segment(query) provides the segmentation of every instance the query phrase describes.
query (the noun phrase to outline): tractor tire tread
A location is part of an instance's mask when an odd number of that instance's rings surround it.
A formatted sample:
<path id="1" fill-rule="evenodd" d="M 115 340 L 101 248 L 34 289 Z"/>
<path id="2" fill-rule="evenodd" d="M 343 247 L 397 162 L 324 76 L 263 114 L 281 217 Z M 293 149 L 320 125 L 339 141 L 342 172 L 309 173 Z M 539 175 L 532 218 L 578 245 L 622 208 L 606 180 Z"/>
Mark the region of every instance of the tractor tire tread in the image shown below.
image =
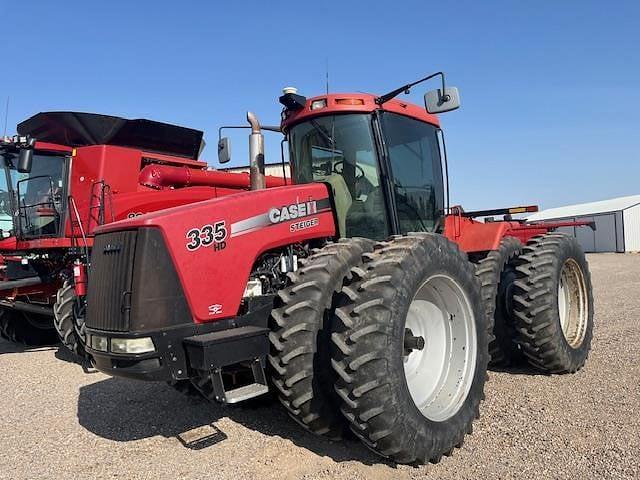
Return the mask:
<path id="1" fill-rule="evenodd" d="M 524 248 L 527 253 L 516 260 L 516 272 L 518 279 L 514 286 L 513 307 L 514 313 L 513 318 L 517 334 L 516 340 L 519 344 L 530 365 L 546 373 L 573 373 L 582 368 L 587 359 L 593 332 L 593 300 L 590 275 L 586 258 L 575 238 L 563 233 L 550 233 L 533 238 Z M 588 313 L 585 335 L 579 347 L 573 348 L 567 343 L 561 330 L 557 308 L 557 286 L 565 258 L 574 258 L 583 273 L 587 293 Z"/>
<path id="2" fill-rule="evenodd" d="M 481 313 L 480 285 L 475 275 L 474 267 L 456 245 L 440 235 L 425 233 L 411 233 L 404 236 L 396 236 L 386 241 L 376 243 L 373 252 L 363 255 L 363 265 L 352 270 L 352 283 L 341 294 L 336 312 L 332 340 L 332 365 L 336 373 L 335 390 L 341 401 L 341 411 L 352 431 L 368 448 L 380 455 L 399 463 L 416 464 L 439 461 L 443 454 L 450 454 L 454 447 L 460 446 L 465 433 L 476 416 L 486 378 L 487 352 L 486 333 L 478 355 L 480 381 L 473 386 L 463 415 L 456 415 L 451 429 L 454 433 L 433 432 L 421 425 L 416 424 L 407 408 L 418 411 L 411 400 L 409 405 L 398 395 L 405 386 L 399 387 L 398 373 L 386 348 L 390 343 L 394 334 L 394 299 L 402 300 L 404 280 L 418 275 L 416 266 L 436 256 L 445 257 L 456 265 L 462 278 L 472 286 L 476 312 Z M 484 317 L 477 319 L 484 328 Z"/>
<path id="3" fill-rule="evenodd" d="M 63 346 L 82 359 L 88 358 L 84 345 L 79 333 L 75 316 L 74 307 L 76 299 L 76 295 L 74 285 L 72 279 L 68 279 L 63 282 L 62 287 L 56 292 L 56 301 L 53 307 L 54 320 L 53 323 L 59 338 Z"/>
<path id="4" fill-rule="evenodd" d="M 521 360 L 522 356 L 514 342 L 515 333 L 510 324 L 510 319 L 505 317 L 505 313 L 499 311 L 499 296 L 501 276 L 505 270 L 522 251 L 522 244 L 516 237 L 504 237 L 496 250 L 489 251 L 487 255 L 477 261 L 476 266 L 476 275 L 479 279 L 482 286 L 481 290 L 487 318 L 487 324 L 489 331 L 489 344 L 490 366 L 499 367 L 508 366 Z"/>
<path id="5" fill-rule="evenodd" d="M 271 331 L 269 335 L 271 348 L 268 360 L 269 375 L 277 390 L 280 401 L 294 420 L 310 432 L 337 440 L 344 434 L 346 424 L 338 409 L 338 399 L 333 387 L 335 373 L 330 365 L 329 344 L 334 299 L 351 277 L 351 268 L 360 263 L 362 254 L 372 249 L 373 241 L 359 238 L 352 238 L 326 244 L 323 248 L 316 249 L 306 258 L 303 266 L 290 276 L 291 284 L 279 292 L 270 320 Z"/>

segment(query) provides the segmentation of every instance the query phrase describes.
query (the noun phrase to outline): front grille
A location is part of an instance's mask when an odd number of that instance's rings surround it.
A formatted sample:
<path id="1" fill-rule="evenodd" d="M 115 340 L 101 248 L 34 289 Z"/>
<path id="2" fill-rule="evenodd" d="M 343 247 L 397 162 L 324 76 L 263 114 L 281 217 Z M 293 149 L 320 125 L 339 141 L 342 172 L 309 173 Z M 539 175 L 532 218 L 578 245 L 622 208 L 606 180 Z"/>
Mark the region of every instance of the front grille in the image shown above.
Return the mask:
<path id="1" fill-rule="evenodd" d="M 87 297 L 88 304 L 86 322 L 87 327 L 100 330 L 124 332 L 130 329 L 131 291 L 137 234 L 135 230 L 108 233 L 96 236 L 92 250 Z"/>

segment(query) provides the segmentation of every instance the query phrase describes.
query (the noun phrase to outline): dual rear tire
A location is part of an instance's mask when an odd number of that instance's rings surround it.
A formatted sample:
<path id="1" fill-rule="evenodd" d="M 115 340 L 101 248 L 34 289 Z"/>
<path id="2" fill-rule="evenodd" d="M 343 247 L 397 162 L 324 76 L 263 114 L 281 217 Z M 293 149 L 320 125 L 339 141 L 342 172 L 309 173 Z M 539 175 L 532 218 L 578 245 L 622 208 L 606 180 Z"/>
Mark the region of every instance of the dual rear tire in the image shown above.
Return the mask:
<path id="1" fill-rule="evenodd" d="M 477 263 L 476 272 L 482 284 L 483 299 L 488 320 L 491 329 L 489 349 L 492 365 L 497 367 L 514 366 L 525 363 L 545 373 L 571 373 L 577 371 L 585 364 L 590 348 L 593 331 L 593 302 L 591 281 L 587 262 L 583 251 L 575 238 L 562 233 L 552 232 L 532 238 L 523 248 L 517 239 L 505 236 L 497 250 L 491 252 Z"/>
<path id="2" fill-rule="evenodd" d="M 522 251 L 522 243 L 514 237 L 504 237 L 496 250 L 491 251 L 476 263 L 476 274 L 481 283 L 481 290 L 487 321 L 489 345 L 490 366 L 495 367 L 504 367 L 519 363 L 524 359 L 516 340 L 516 332 L 511 319 L 511 298 L 513 294 L 513 286 L 516 276 L 514 261 Z"/>
<path id="3" fill-rule="evenodd" d="M 531 239 L 515 261 L 516 278 L 514 282 L 512 319 L 516 334 L 516 341 L 530 365 L 547 373 L 573 373 L 583 367 L 589 354 L 593 331 L 593 301 L 591 280 L 587 262 L 583 251 L 575 238 L 562 233 L 550 233 Z"/>

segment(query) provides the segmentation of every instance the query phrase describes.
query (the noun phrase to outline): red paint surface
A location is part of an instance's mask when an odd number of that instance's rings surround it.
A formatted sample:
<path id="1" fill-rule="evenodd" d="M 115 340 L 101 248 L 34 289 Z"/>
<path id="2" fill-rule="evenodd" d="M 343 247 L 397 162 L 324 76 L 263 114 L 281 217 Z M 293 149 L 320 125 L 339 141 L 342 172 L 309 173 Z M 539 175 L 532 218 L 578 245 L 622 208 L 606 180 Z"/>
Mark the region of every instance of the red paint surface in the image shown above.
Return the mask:
<path id="1" fill-rule="evenodd" d="M 328 190 L 324 184 L 315 183 L 296 186 L 281 187 L 235 194 L 224 198 L 218 198 L 187 206 L 182 206 L 103 226 L 98 233 L 143 227 L 155 227 L 161 230 L 181 282 L 195 322 L 199 323 L 236 316 L 251 269 L 260 254 L 278 247 L 319 238 L 333 237 L 336 233 L 333 215 L 330 209 L 304 218 L 318 218 L 318 223 L 315 227 L 291 233 L 290 225 L 302 219 L 267 225 L 262 228 L 234 237 L 230 227 L 235 222 L 259 215 L 268 214 L 270 208 L 276 208 L 295 203 L 328 198 Z M 215 251 L 212 246 L 190 251 L 185 247 L 188 242 L 187 232 L 193 228 L 199 228 L 206 224 L 212 224 L 224 220 L 228 233 L 225 249 Z M 221 312 L 210 316 L 209 307 L 213 305 L 221 305 Z"/>
<path id="2" fill-rule="evenodd" d="M 87 246 L 92 247 L 94 230 L 98 227 L 97 208 L 100 204 L 98 182 L 103 182 L 110 187 L 104 203 L 105 222 L 121 220 L 154 211 L 193 203 L 234 193 L 248 188 L 248 176 L 244 174 L 217 172 L 206 173 L 208 186 L 187 186 L 179 183 L 174 190 L 167 185 L 160 191 L 139 183 L 140 172 L 152 165 L 165 170 L 177 170 L 194 178 L 200 178 L 205 171 L 206 162 L 190 160 L 185 158 L 147 152 L 138 149 L 104 145 L 98 145 L 74 148 L 38 141 L 35 150 L 68 154 L 71 162 L 67 193 L 74 198 L 83 227 L 87 236 Z M 36 238 L 18 241 L 13 237 L 0 241 L 0 256 L 9 254 L 53 249 L 62 250 L 83 245 L 78 228 L 74 231 L 76 239 L 72 239 L 71 222 L 67 215 L 66 222 L 62 227 L 63 235 L 56 238 Z M 40 286 L 24 287 L 13 290 L 6 298 L 29 294 L 32 300 L 50 302 L 59 286 L 59 281 L 54 279 L 49 283 Z M 40 209 L 40 215 L 51 215 L 44 209 Z M 66 267 L 58 264 L 55 269 Z"/>
<path id="3" fill-rule="evenodd" d="M 381 106 L 375 103 L 375 95 L 359 93 L 346 93 L 344 94 L 332 94 L 314 97 L 307 100 L 304 108 L 298 111 L 288 111 L 288 117 L 282 121 L 282 127 L 285 131 L 296 123 L 315 117 L 340 113 L 370 113 L 376 110 L 381 110 L 396 113 L 438 126 L 440 125 L 438 118 L 434 115 L 428 113 L 424 107 L 423 107 L 396 99 L 392 99 Z M 327 106 L 321 109 L 311 110 L 311 105 L 313 101 L 327 99 Z M 353 99 L 362 100 L 363 104 L 357 105 L 340 104 L 335 101 L 342 99 Z"/>
<path id="4" fill-rule="evenodd" d="M 37 150 L 47 151 L 54 152 L 61 152 L 72 153 L 72 147 L 46 142 L 40 142 L 36 141 L 35 148 Z"/>
<path id="5" fill-rule="evenodd" d="M 238 189 L 248 189 L 250 185 L 250 176 L 248 173 L 236 172 L 227 172 L 216 170 L 201 170 L 185 167 L 177 167 L 162 165 L 148 165 L 140 172 L 138 180 L 139 184 L 153 188 L 162 189 L 179 187 L 198 186 L 209 186 L 224 187 Z M 271 176 L 265 176 L 266 187 L 284 186 L 285 182 L 283 178 Z"/>
<path id="6" fill-rule="evenodd" d="M 586 226 L 590 222 L 541 222 L 533 224 L 525 224 L 515 221 L 486 222 L 488 223 L 479 222 L 469 218 L 454 214 L 446 216 L 445 221 L 444 234 L 448 239 L 457 243 L 464 252 L 471 253 L 484 252 L 497 249 L 503 237 L 516 237 L 525 245 L 533 236 L 544 234 L 557 228 L 565 226 Z"/>

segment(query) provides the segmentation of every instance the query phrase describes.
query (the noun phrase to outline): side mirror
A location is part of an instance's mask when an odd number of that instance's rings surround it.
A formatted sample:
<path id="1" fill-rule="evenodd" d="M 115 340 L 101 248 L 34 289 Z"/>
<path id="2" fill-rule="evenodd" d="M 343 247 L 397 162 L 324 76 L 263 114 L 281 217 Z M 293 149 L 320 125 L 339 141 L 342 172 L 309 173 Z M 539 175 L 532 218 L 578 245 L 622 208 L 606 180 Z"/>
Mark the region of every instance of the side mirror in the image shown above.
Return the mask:
<path id="1" fill-rule="evenodd" d="M 22 148 L 19 152 L 18 162 L 17 167 L 17 171 L 20 173 L 30 173 L 32 168 L 33 152 L 33 148 Z"/>
<path id="2" fill-rule="evenodd" d="M 443 95 L 442 89 L 438 89 L 427 92 L 424 97 L 426 112 L 433 114 L 442 113 L 454 110 L 460 107 L 460 99 L 457 87 L 445 87 Z"/>
<path id="3" fill-rule="evenodd" d="M 230 141 L 228 137 L 224 137 L 219 140 L 218 145 L 218 159 L 220 164 L 228 163 L 231 159 L 231 145 Z"/>

